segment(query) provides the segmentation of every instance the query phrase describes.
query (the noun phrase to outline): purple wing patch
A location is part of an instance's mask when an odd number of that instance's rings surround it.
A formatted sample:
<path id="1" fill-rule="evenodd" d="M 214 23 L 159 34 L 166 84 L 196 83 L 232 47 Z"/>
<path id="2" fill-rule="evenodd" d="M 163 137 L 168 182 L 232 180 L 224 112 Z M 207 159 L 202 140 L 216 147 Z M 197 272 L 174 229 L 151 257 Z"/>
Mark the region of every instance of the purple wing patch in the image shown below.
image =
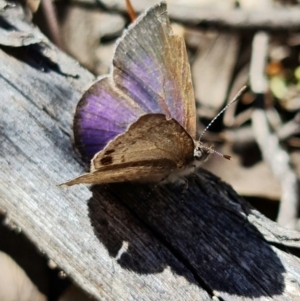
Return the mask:
<path id="1" fill-rule="evenodd" d="M 143 112 L 128 101 L 125 96 L 120 94 L 117 90 L 114 89 L 110 80 L 107 76 L 94 84 L 83 96 L 77 107 L 74 122 L 74 132 L 75 144 L 84 159 L 89 160 L 98 152 L 104 148 L 110 140 L 114 139 L 118 135 L 122 133 L 127 129 L 128 125 L 136 121 Z"/>
<path id="2" fill-rule="evenodd" d="M 171 29 L 166 11 L 166 4 L 162 3 L 151 8 L 134 23 L 123 35 L 117 46 L 111 74 L 97 82 L 84 94 L 77 107 L 74 122 L 74 129 L 75 143 L 84 159 L 91 160 L 95 154 L 103 149 L 106 145 L 118 135 L 126 131 L 130 124 L 134 123 L 140 116 L 150 113 L 161 113 L 170 118 L 176 119 L 187 131 L 194 138 L 196 125 L 194 97 L 186 51 L 183 39 L 173 35 Z"/>

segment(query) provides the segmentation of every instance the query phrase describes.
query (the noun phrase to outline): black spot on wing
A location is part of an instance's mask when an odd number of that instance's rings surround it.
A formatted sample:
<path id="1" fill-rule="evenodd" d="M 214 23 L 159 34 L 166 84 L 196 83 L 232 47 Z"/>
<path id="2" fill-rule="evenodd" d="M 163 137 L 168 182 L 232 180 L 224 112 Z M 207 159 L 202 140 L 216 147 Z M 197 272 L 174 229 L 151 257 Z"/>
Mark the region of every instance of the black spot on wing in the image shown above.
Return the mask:
<path id="1" fill-rule="evenodd" d="M 107 156 L 103 157 L 100 161 L 102 165 L 109 165 L 113 163 L 113 158 L 110 156 Z"/>
<path id="2" fill-rule="evenodd" d="M 115 150 L 113 149 L 112 150 L 108 150 L 104 153 L 104 157 L 105 156 L 109 155 L 115 152 Z"/>

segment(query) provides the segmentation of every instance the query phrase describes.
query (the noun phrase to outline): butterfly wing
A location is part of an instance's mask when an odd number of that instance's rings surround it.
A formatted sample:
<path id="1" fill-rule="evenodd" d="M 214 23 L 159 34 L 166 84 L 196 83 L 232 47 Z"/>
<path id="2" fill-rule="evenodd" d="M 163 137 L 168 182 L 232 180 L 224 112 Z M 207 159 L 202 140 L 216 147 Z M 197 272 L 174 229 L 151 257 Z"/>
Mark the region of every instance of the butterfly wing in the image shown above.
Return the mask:
<path id="1" fill-rule="evenodd" d="M 75 184 L 84 183 L 92 184 L 131 181 L 145 181 L 150 182 L 155 181 L 159 181 L 175 170 L 183 168 L 193 161 L 193 157 L 194 143 L 192 138 L 176 120 L 172 119 L 167 120 L 165 115 L 159 114 L 148 114 L 141 117 L 129 127 L 127 131 L 117 137 L 107 145 L 105 149 L 96 154 L 93 159 L 91 165 L 91 172 L 81 176 L 63 184 L 70 186 Z"/>
<path id="2" fill-rule="evenodd" d="M 184 127 L 191 137 L 195 139 L 195 125 L 196 125 L 194 96 L 188 59 L 183 38 L 173 35 L 167 14 L 165 3 L 161 3 L 150 9 L 143 15 L 124 33 L 117 46 L 113 62 L 112 71 L 109 77 L 104 78 L 96 83 L 84 94 L 77 107 L 74 124 L 75 143 L 84 158 L 90 159 L 110 141 L 120 134 L 125 132 L 127 128 L 141 116 L 148 113 L 161 113 L 166 115 L 168 119 L 174 118 L 180 125 Z"/>
<path id="3" fill-rule="evenodd" d="M 169 118 L 173 118 L 179 122 L 194 139 L 195 133 L 195 104 L 190 69 L 184 39 L 173 34 L 167 14 L 166 7 L 166 3 L 161 3 L 149 10 L 137 23 L 133 24 L 124 37 L 119 43 L 113 61 L 113 76 L 117 87 L 137 103 L 148 113 L 160 113 L 164 114 Z"/>

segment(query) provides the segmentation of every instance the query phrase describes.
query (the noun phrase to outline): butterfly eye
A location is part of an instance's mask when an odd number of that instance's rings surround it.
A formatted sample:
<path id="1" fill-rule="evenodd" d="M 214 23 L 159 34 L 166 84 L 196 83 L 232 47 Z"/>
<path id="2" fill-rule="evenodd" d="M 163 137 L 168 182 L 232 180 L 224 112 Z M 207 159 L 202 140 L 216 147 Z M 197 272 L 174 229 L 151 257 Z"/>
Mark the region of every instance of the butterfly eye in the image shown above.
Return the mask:
<path id="1" fill-rule="evenodd" d="M 194 150 L 194 156 L 195 160 L 199 160 L 198 161 L 202 160 L 203 154 L 203 152 L 200 146 L 197 146 Z"/>

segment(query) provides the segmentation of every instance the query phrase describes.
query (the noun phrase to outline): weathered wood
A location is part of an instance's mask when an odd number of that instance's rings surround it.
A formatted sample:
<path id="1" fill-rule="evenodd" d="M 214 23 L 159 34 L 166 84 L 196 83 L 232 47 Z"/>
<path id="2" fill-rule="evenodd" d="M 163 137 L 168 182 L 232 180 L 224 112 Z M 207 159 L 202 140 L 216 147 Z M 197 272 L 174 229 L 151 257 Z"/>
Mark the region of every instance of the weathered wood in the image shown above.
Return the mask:
<path id="1" fill-rule="evenodd" d="M 0 148 L 0 209 L 6 211 L 7 218 L 18 225 L 27 236 L 85 290 L 100 300 L 215 300 L 218 295 L 224 300 L 299 300 L 300 290 L 300 259 L 292 253 L 300 247 L 300 234 L 280 227 L 266 218 L 250 207 L 227 185 L 211 174 L 202 170 L 194 177 L 189 178 L 189 188 L 185 192 L 182 186 L 172 184 L 157 187 L 152 185 L 120 184 L 93 187 L 77 186 L 66 189 L 55 185 L 82 173 L 83 167 L 71 144 L 71 128 L 73 111 L 81 94 L 93 79 L 90 74 L 44 39 L 43 43 L 19 48 L 0 46 L 0 89 L 1 93 L 0 108 L 1 141 Z M 21 31 L 31 31 L 29 27 L 15 17 L 21 14 L 15 6 L 0 15 Z"/>

